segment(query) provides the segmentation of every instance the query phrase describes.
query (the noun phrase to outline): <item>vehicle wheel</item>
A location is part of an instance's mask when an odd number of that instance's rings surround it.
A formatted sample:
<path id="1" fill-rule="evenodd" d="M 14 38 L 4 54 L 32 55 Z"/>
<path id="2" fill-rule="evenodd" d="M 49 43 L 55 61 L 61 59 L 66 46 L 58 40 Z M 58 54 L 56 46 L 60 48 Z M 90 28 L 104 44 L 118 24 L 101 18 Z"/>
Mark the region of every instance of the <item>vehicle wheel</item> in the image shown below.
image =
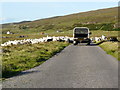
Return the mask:
<path id="1" fill-rule="evenodd" d="M 76 45 L 78 44 L 77 41 L 73 41 L 73 44 Z"/>
<path id="2" fill-rule="evenodd" d="M 86 44 L 89 45 L 90 45 L 90 41 L 89 43 Z"/>
<path id="3" fill-rule="evenodd" d="M 91 41 L 89 38 L 88 41 L 87 45 L 90 45 Z"/>

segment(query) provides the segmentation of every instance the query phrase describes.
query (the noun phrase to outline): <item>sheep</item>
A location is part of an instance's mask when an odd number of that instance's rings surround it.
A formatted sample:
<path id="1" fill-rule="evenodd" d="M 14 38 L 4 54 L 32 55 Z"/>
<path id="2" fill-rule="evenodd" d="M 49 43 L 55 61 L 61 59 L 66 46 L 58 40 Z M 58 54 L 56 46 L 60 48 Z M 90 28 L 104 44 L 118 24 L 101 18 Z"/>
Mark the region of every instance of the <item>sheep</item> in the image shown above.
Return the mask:
<path id="1" fill-rule="evenodd" d="M 95 41 L 97 42 L 102 40 L 101 37 L 95 37 Z"/>
<path id="2" fill-rule="evenodd" d="M 5 43 L 3 44 L 0 45 L 2 46 L 7 46 L 7 44 Z"/>
<path id="3" fill-rule="evenodd" d="M 47 42 L 52 41 L 54 39 L 51 37 L 47 36 Z"/>
<path id="4" fill-rule="evenodd" d="M 107 37 L 103 35 L 101 37 L 102 40 L 107 40 Z"/>
<path id="5" fill-rule="evenodd" d="M 75 39 L 73 37 L 69 37 L 69 43 L 73 43 L 73 39 Z"/>
<path id="6" fill-rule="evenodd" d="M 53 38 L 53 41 L 57 41 L 57 39 L 54 35 L 52 38 Z"/>

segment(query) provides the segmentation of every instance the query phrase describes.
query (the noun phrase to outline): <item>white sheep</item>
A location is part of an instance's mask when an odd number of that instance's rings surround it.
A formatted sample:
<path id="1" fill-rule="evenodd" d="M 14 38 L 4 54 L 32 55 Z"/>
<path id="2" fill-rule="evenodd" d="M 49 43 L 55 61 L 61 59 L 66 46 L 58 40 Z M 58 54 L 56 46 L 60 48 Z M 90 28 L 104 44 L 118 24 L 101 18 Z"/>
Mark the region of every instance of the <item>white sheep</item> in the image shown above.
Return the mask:
<path id="1" fill-rule="evenodd" d="M 95 41 L 97 42 L 102 40 L 101 37 L 95 37 Z"/>
<path id="2" fill-rule="evenodd" d="M 101 37 L 102 40 L 107 40 L 107 37 L 103 35 Z"/>

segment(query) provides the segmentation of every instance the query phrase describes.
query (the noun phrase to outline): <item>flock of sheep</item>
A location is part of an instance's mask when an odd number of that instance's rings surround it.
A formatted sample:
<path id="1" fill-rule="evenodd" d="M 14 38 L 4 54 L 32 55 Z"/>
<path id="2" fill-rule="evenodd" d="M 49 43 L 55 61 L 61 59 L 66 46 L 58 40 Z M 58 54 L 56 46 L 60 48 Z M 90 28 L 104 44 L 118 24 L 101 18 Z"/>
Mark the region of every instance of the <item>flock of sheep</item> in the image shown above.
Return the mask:
<path id="1" fill-rule="evenodd" d="M 73 42 L 74 37 L 73 39 L 73 37 L 64 36 L 60 36 L 56 37 L 54 36 L 52 37 L 48 36 L 46 37 L 45 37 L 37 39 L 29 39 L 19 40 L 9 41 L 2 44 L 0 45 L 3 46 L 8 46 L 17 45 L 28 44 L 32 44 L 44 42 L 55 41 L 60 41 L 69 42 L 69 43 Z M 95 42 L 99 41 L 106 40 L 108 39 L 103 35 L 100 37 L 93 37 L 89 38 L 92 40 L 90 41 L 97 41 Z"/>
<path id="2" fill-rule="evenodd" d="M 0 45 L 3 46 L 8 46 L 17 45 L 28 44 L 32 44 L 44 42 L 55 41 L 64 41 L 69 42 L 73 40 L 73 38 L 65 36 L 61 36 L 55 37 L 56 36 L 51 37 L 47 36 L 48 37 L 45 37 L 37 39 L 29 39 L 19 40 L 9 41 L 2 44 Z"/>
<path id="3" fill-rule="evenodd" d="M 90 41 L 95 41 L 95 42 L 107 40 L 107 37 L 103 35 L 100 37 L 93 37 L 89 38 L 92 40 Z"/>

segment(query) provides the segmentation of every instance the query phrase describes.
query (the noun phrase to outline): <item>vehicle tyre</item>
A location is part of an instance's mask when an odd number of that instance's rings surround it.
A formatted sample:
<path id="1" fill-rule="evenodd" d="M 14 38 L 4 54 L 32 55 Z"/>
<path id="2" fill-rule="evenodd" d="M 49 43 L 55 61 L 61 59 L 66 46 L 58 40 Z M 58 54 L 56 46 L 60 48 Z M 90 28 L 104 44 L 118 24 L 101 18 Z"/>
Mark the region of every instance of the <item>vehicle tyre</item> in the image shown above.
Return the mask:
<path id="1" fill-rule="evenodd" d="M 77 41 L 73 41 L 73 44 L 76 45 L 78 44 Z"/>
<path id="2" fill-rule="evenodd" d="M 90 38 L 87 44 L 88 45 L 90 45 L 91 41 Z"/>
<path id="3" fill-rule="evenodd" d="M 87 45 L 90 45 L 90 42 L 88 42 Z"/>

